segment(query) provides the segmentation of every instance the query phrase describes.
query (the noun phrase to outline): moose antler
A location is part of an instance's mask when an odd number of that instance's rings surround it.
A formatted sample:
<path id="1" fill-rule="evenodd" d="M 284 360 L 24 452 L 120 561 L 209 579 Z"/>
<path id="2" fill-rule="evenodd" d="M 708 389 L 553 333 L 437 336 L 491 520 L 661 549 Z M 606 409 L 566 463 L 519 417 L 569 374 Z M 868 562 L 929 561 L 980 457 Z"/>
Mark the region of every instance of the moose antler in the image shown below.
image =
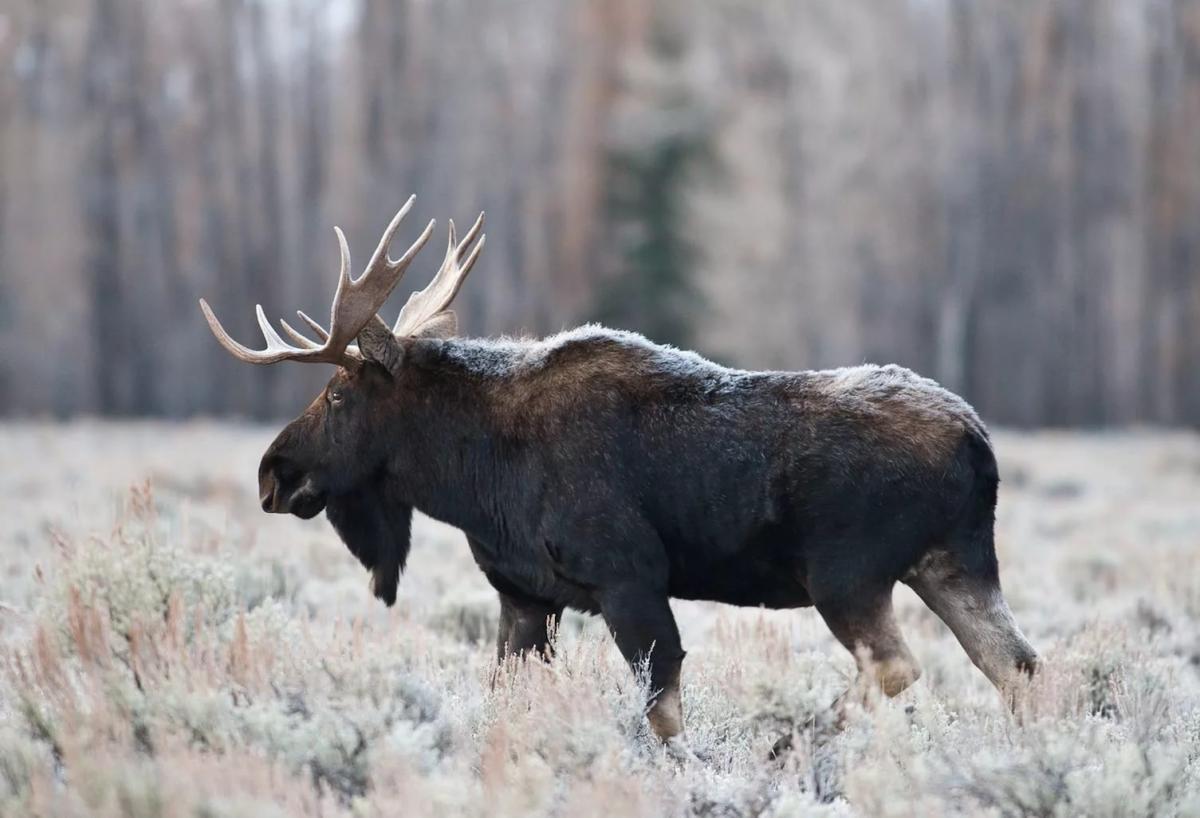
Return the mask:
<path id="1" fill-rule="evenodd" d="M 409 337 L 417 335 L 436 321 L 453 321 L 454 314 L 446 309 L 456 296 L 466 277 L 474 265 L 486 241 L 486 234 L 480 235 L 486 216 L 482 211 L 461 242 L 457 242 L 457 234 L 453 219 L 449 223 L 449 237 L 446 255 L 440 268 L 427 286 L 411 295 L 402 309 L 393 329 L 393 334 L 399 337 Z M 331 335 L 320 324 L 302 311 L 298 311 L 298 315 L 320 340 L 325 341 Z M 309 348 L 317 348 L 317 344 L 281 320 L 284 329 L 293 339 Z M 352 357 L 360 357 L 356 347 L 349 347 L 347 353 Z"/>
<path id="2" fill-rule="evenodd" d="M 429 322 L 439 319 L 456 296 L 468 274 L 474 265 L 486 241 L 486 235 L 480 235 L 486 215 L 482 212 L 459 244 L 456 239 L 456 229 L 452 219 L 449 223 L 449 237 L 446 255 L 441 266 L 429 284 L 423 289 L 412 294 L 401 310 L 393 330 L 394 335 L 401 337 L 417 335 Z M 478 236 L 478 243 L 471 247 Z"/>
<path id="3" fill-rule="evenodd" d="M 270 325 L 260 305 L 256 305 L 256 316 L 267 344 L 265 350 L 253 350 L 234 340 L 224 329 L 205 300 L 200 298 L 200 305 L 212 331 L 223 347 L 241 361 L 258 364 L 269 364 L 284 360 L 340 364 L 351 363 L 359 357 L 351 342 L 384 304 L 413 259 L 432 235 L 435 223 L 432 219 L 422 233 L 399 260 L 392 261 L 388 252 L 390 243 L 402 220 L 414 204 L 415 196 L 411 196 L 388 226 L 366 269 L 358 279 L 351 278 L 349 248 L 343 232 L 335 226 L 341 254 L 341 265 L 338 284 L 332 304 L 330 330 L 326 331 L 304 313 L 298 313 L 318 334 L 322 343 L 314 343 L 298 333 L 285 322 L 281 321 L 284 330 L 302 346 L 298 347 L 287 344 Z"/>

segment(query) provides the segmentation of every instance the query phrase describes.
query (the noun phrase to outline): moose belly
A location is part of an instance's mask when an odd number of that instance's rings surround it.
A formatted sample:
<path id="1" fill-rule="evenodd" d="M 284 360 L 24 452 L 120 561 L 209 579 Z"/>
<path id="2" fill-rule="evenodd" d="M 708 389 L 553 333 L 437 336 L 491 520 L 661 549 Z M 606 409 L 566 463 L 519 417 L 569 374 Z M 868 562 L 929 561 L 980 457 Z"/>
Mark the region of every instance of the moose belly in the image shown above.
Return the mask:
<path id="1" fill-rule="evenodd" d="M 795 551 L 795 544 L 769 531 L 764 532 L 731 553 L 684 543 L 669 543 L 668 548 L 671 569 L 669 591 L 671 596 L 684 599 L 716 601 L 734 605 L 776 608 L 791 608 L 808 606 L 813 603 L 803 582 L 804 568 Z"/>

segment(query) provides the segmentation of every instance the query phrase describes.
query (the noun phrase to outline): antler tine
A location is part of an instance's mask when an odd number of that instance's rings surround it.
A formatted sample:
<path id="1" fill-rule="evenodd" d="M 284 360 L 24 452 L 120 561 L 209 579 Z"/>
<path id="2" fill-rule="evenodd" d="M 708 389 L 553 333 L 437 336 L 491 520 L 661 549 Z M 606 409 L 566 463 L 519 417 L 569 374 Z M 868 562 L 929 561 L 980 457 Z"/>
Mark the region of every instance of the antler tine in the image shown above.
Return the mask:
<path id="1" fill-rule="evenodd" d="M 211 330 L 224 348 L 240 360 L 251 363 L 266 364 L 300 356 L 307 357 L 308 350 L 298 349 L 287 344 L 274 332 L 266 322 L 260 306 L 256 305 L 256 313 L 267 343 L 266 350 L 252 350 L 233 339 L 224 329 L 205 299 L 200 299 L 200 305 Z"/>
<path id="2" fill-rule="evenodd" d="M 246 362 L 257 363 L 265 353 L 249 349 L 232 338 L 222 326 L 205 299 L 201 298 L 199 302 L 203 313 L 211 330 L 221 345 L 235 357 Z"/>
<path id="3" fill-rule="evenodd" d="M 400 259 L 392 261 L 387 254 L 387 242 L 382 243 L 377 251 L 385 261 L 387 269 L 394 271 L 400 275 L 396 275 L 393 284 L 397 281 L 416 255 L 424 246 L 432 235 L 436 224 L 436 219 L 431 219 L 421 234 Z"/>
<path id="4" fill-rule="evenodd" d="M 335 301 L 342 292 L 344 287 L 354 283 L 351 277 L 351 256 L 347 240 L 340 226 L 334 225 L 334 230 L 339 246 L 339 272 L 338 285 L 335 294 Z"/>
<path id="5" fill-rule="evenodd" d="M 275 350 L 294 350 L 295 348 L 285 342 L 273 328 L 266 317 L 261 304 L 256 304 L 255 310 L 256 314 L 256 318 L 267 344 L 268 349 Z"/>
<path id="6" fill-rule="evenodd" d="M 297 310 L 297 314 L 316 334 L 321 341 L 326 341 L 329 337 L 329 333 L 316 321 L 301 310 Z"/>
<path id="7" fill-rule="evenodd" d="M 297 310 L 298 315 L 312 330 L 322 342 L 326 342 L 330 336 L 325 328 L 301 310 Z M 289 325 L 285 320 L 281 319 L 280 323 L 288 334 L 294 339 L 308 348 L 317 348 L 319 345 Z M 346 349 L 346 356 L 357 360 L 362 358 L 356 344 L 349 344 Z"/>
<path id="8" fill-rule="evenodd" d="M 403 218 L 414 204 L 416 195 L 412 195 L 393 218 L 384 232 L 379 243 L 368 264 L 366 274 L 380 266 L 394 267 L 400 263 L 392 261 L 388 255 L 391 241 Z M 412 248 L 400 261 L 411 260 Z"/>
<path id="9" fill-rule="evenodd" d="M 486 235 L 484 235 L 475 246 L 470 255 L 461 265 L 461 272 L 459 280 L 461 287 L 461 283 L 473 267 L 481 252 L 486 242 Z"/>
<path id="10" fill-rule="evenodd" d="M 470 229 L 460 242 L 456 241 L 457 237 L 456 229 L 452 219 L 449 225 L 449 239 L 445 259 L 429 285 L 412 295 L 403 307 L 394 327 L 394 334 L 401 336 L 414 334 L 425 323 L 446 309 L 456 296 L 466 277 L 475 263 L 485 243 L 486 236 L 479 234 L 485 222 L 485 215 L 482 211 Z M 470 249 L 470 253 L 464 261 L 463 256 Z"/>
<path id="11" fill-rule="evenodd" d="M 483 227 L 485 219 L 485 212 L 481 211 L 475 222 L 462 240 L 462 244 L 464 248 L 472 243 Z"/>
<path id="12" fill-rule="evenodd" d="M 284 319 L 280 319 L 279 323 L 286 334 L 303 347 L 307 349 L 319 348 L 320 344 L 313 341 L 299 332 L 290 325 Z"/>

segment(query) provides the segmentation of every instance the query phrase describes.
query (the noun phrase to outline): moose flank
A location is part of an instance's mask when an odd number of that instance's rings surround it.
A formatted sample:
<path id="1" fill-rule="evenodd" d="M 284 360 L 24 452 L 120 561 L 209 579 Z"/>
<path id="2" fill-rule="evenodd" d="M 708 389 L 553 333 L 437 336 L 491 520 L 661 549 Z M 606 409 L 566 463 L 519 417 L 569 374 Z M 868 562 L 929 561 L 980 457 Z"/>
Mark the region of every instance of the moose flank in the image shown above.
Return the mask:
<path id="1" fill-rule="evenodd" d="M 388 245 L 415 200 L 411 197 L 390 224 L 363 274 L 354 280 L 345 236 L 336 229 L 342 264 L 328 329 L 299 312 L 316 341 L 281 320 L 286 342 L 256 308 L 267 348 L 253 351 L 230 338 L 203 299 L 200 305 L 218 341 L 238 359 L 259 365 L 288 360 L 336 365 L 326 389 L 271 443 L 259 466 L 259 488 L 263 510 L 312 518 L 323 510 L 346 545 L 371 572 L 373 593 L 391 606 L 409 549 L 413 508 L 464 531 L 476 561 L 500 596 L 498 655 L 535 654 L 550 659 L 552 622 L 568 607 L 602 616 L 628 662 L 650 666 L 649 725 L 664 741 L 683 736 L 680 669 L 685 655 L 669 603 L 671 597 L 775 608 L 814 606 L 838 640 L 854 654 L 860 673 L 833 712 L 877 689 L 892 697 L 916 681 L 921 672 L 892 615 L 892 586 L 903 581 L 949 626 L 971 659 L 1010 701 L 1038 660 L 1002 597 L 992 533 L 999 475 L 986 428 L 968 403 L 935 383 L 897 366 L 864 366 L 824 371 L 773 372 L 733 370 L 631 333 L 588 325 L 541 340 L 459 338 L 450 305 L 484 245 L 483 214 L 459 242 L 452 222 L 446 258 L 428 286 L 410 297 L 392 328 L 376 314 L 434 230 L 432 221 L 399 260 L 390 259 Z"/>

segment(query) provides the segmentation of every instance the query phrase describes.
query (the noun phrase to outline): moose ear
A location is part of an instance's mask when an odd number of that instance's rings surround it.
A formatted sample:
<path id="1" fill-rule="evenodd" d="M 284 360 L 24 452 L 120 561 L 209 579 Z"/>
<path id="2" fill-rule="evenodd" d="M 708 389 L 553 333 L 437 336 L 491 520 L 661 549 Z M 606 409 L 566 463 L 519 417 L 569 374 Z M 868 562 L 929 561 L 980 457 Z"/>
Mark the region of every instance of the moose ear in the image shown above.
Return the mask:
<path id="1" fill-rule="evenodd" d="M 444 310 L 434 315 L 419 326 L 415 333 L 415 337 L 443 339 L 452 338 L 458 334 L 458 323 L 456 313 L 452 310 Z"/>
<path id="2" fill-rule="evenodd" d="M 395 373 L 400 365 L 403 355 L 402 347 L 388 326 L 379 316 L 375 315 L 359 332 L 357 340 L 360 351 L 365 359 L 380 364 L 389 372 Z"/>

